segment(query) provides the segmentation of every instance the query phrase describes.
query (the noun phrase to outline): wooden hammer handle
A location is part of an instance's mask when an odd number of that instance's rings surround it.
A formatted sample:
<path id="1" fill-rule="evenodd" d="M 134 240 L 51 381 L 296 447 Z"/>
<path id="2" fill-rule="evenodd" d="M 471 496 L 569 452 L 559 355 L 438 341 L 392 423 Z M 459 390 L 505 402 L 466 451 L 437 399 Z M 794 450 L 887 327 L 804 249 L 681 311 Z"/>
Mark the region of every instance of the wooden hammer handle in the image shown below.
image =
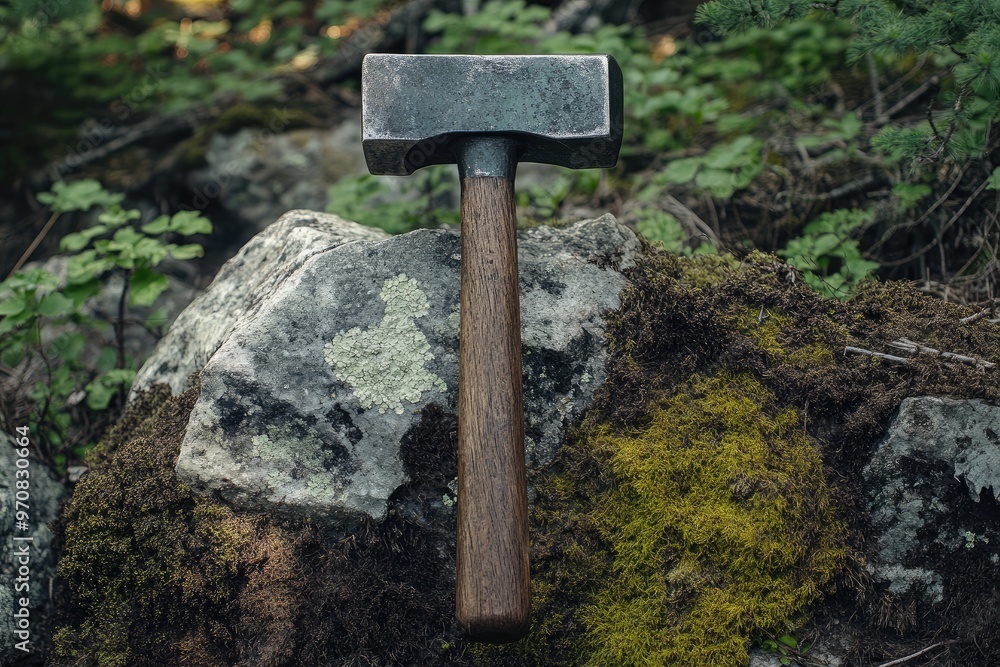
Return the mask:
<path id="1" fill-rule="evenodd" d="M 458 457 L 458 496 L 456 618 L 474 640 L 496 642 L 514 641 L 527 633 L 530 611 L 530 587 L 521 364 L 520 327 L 515 212 L 512 180 L 496 177 L 462 178 L 462 231 Z"/>

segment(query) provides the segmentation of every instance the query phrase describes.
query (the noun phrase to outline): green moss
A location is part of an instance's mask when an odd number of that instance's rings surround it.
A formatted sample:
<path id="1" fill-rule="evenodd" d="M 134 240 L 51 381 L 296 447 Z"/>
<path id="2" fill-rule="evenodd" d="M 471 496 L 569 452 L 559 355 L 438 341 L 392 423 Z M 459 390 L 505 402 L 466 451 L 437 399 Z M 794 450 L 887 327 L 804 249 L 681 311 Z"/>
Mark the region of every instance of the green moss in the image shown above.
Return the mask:
<path id="1" fill-rule="evenodd" d="M 830 502 L 819 453 L 801 433 L 802 417 L 793 409 L 775 410 L 769 391 L 749 376 L 725 373 L 696 383 L 657 408 L 647 429 L 620 435 L 603 426 L 589 435 L 612 469 L 617 483 L 595 506 L 597 526 L 614 553 L 614 576 L 580 610 L 589 665 L 745 665 L 751 637 L 787 631 L 803 618 L 808 605 L 816 600 L 843 563 L 845 531 Z"/>
<path id="2" fill-rule="evenodd" d="M 679 391 L 654 403 L 647 423 L 639 429 L 590 424 L 579 431 L 558 462 L 560 471 L 540 484 L 533 536 L 535 622 L 530 636 L 514 649 L 477 648 L 477 664 L 583 665 L 596 667 L 712 665 L 718 667 L 746 665 L 752 640 L 789 631 L 805 620 L 809 606 L 820 598 L 848 559 L 847 530 L 832 501 L 819 451 L 804 434 L 801 412 L 780 406 L 770 391 L 750 374 L 721 371 L 709 377 L 695 376 Z"/>
<path id="3" fill-rule="evenodd" d="M 772 359 L 779 359 L 785 357 L 786 350 L 780 339 L 783 331 L 790 324 L 790 319 L 780 312 L 767 310 L 763 307 L 756 308 L 739 305 L 734 308 L 730 320 L 736 331 L 744 334 L 756 342 L 758 348 Z"/>

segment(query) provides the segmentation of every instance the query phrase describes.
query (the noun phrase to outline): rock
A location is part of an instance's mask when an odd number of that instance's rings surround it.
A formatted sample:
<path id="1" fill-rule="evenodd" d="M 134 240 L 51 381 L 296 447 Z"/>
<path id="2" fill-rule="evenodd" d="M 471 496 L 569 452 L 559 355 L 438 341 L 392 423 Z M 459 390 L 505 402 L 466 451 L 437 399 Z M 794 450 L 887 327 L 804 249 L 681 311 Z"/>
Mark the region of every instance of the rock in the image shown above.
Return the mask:
<path id="1" fill-rule="evenodd" d="M 936 565 L 957 552 L 968 550 L 988 550 L 994 563 L 1000 562 L 1000 531 L 995 523 L 976 516 L 971 503 L 988 502 L 993 505 L 1000 487 L 1000 408 L 978 400 L 960 400 L 925 396 L 904 399 L 884 438 L 864 471 L 872 522 L 878 536 L 879 563 L 873 568 L 876 578 L 886 584 L 890 592 L 898 596 L 915 596 L 932 605 L 944 601 L 946 581 Z"/>
<path id="2" fill-rule="evenodd" d="M 179 342 L 193 336 L 198 358 L 219 347 L 201 373 L 201 394 L 188 426 L 177 467 L 180 478 L 200 491 L 215 493 L 239 508 L 279 509 L 320 518 L 383 517 L 389 497 L 407 482 L 400 445 L 421 420 L 422 410 L 434 405 L 453 413 L 457 402 L 460 237 L 453 231 L 421 230 L 393 238 L 346 242 L 354 228 L 341 220 L 328 232 L 313 227 L 288 230 L 309 215 L 321 221 L 332 217 L 300 212 L 286 216 L 224 268 L 216 282 L 192 308 L 197 312 L 215 312 L 210 334 L 194 333 L 204 316 L 183 314 L 171 335 Z M 619 271 L 632 265 L 639 246 L 636 236 L 608 215 L 560 230 L 542 226 L 519 233 L 526 442 L 529 464 L 541 467 L 552 460 L 566 427 L 586 409 L 604 376 L 603 312 L 619 307 L 619 294 L 626 281 Z M 288 239 L 281 257 L 262 269 L 265 242 L 275 254 L 278 238 Z M 235 303 L 229 287 L 239 285 L 244 301 Z M 259 284 L 232 277 L 238 271 Z M 163 377 L 154 367 L 144 378 Z M 239 268 L 256 257 L 249 271 Z M 179 371 L 166 369 L 176 381 Z"/>
<path id="3" fill-rule="evenodd" d="M 21 611 L 20 599 L 30 599 L 27 633 L 28 647 L 33 649 L 47 642 L 50 630 L 50 585 L 55 575 L 56 558 L 52 550 L 53 535 L 46 524 L 57 518 L 65 490 L 43 465 L 34 460 L 19 457 L 15 439 L 6 433 L 0 432 L 0 495 L 4 499 L 0 507 L 0 632 L 6 640 L 0 647 L 0 664 L 9 664 L 17 658 L 27 655 L 15 646 L 26 638 L 15 634 L 19 627 L 13 614 Z M 15 503 L 19 491 L 26 492 L 27 529 L 20 526 Z M 27 479 L 28 489 L 18 489 L 17 482 Z M 28 477 L 18 476 L 18 471 L 28 470 Z M 18 460 L 28 461 L 27 467 L 18 464 Z M 27 551 L 27 565 L 21 560 Z"/>
<path id="4" fill-rule="evenodd" d="M 300 254 L 358 240 L 383 240 L 389 236 L 380 230 L 356 224 L 333 215 L 308 211 L 290 211 L 244 246 L 239 253 L 223 266 L 210 286 L 183 311 L 139 371 L 133 385 L 133 398 L 136 391 L 155 382 L 168 384 L 174 393 L 180 393 L 186 386 L 190 374 L 199 371 L 232 332 L 237 320 L 251 310 L 264 294 L 281 280 Z"/>
<path id="5" fill-rule="evenodd" d="M 361 135 L 360 113 L 333 129 L 301 128 L 278 133 L 268 128 L 244 128 L 232 134 L 216 134 L 209 142 L 205 155 L 207 166 L 190 176 L 192 190 L 196 193 L 196 206 L 199 197 L 205 200 L 215 199 L 243 223 L 256 229 L 291 209 L 309 208 L 322 210 L 327 204 L 327 189 L 343 176 L 367 173 L 359 139 Z"/>

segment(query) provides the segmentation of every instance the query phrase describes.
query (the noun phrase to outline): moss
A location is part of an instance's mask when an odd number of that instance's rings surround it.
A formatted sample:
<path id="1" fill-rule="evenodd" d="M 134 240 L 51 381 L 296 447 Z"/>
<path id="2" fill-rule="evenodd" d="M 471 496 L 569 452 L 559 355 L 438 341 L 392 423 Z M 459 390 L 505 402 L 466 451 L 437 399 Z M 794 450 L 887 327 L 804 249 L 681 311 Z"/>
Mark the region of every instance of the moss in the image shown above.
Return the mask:
<path id="1" fill-rule="evenodd" d="M 819 453 L 802 434 L 802 418 L 794 409 L 777 410 L 769 392 L 751 376 L 725 373 L 701 381 L 657 407 L 647 429 L 621 435 L 603 426 L 590 436 L 600 455 L 607 457 L 617 484 L 596 503 L 596 523 L 614 554 L 614 577 L 580 611 L 589 665 L 744 665 L 751 637 L 789 631 L 832 580 L 845 558 L 845 530 L 831 503 Z"/>
<path id="2" fill-rule="evenodd" d="M 323 535 L 311 524 L 253 514 L 235 514 L 229 508 L 196 496 L 176 478 L 173 468 L 197 389 L 172 399 L 163 388 L 140 396 L 92 457 L 93 471 L 81 481 L 57 528 L 66 549 L 58 569 L 64 582 L 63 618 L 55 637 L 54 665 L 95 665 L 99 667 L 209 666 L 255 664 L 283 667 L 338 664 L 466 664 L 464 642 L 452 623 L 454 582 L 447 559 L 428 533 L 392 512 L 383 522 L 365 521 L 339 534 Z M 420 428 L 410 435 L 411 459 L 426 451 L 454 457 L 454 416 L 429 408 Z M 424 497 L 442 481 L 429 472 L 413 482 L 415 498 Z"/>
<path id="3" fill-rule="evenodd" d="M 565 444 L 552 467 L 535 478 L 539 496 L 532 509 L 533 627 L 528 637 L 513 647 L 476 647 L 476 664 L 496 666 L 746 664 L 746 650 L 754 641 L 812 621 L 841 617 L 890 632 L 946 627 L 967 638 L 982 623 L 956 606 L 942 618 L 917 617 L 912 605 L 875 590 L 863 563 L 873 557 L 859 470 L 902 397 L 924 393 L 1000 400 L 1000 387 L 988 375 L 925 357 L 903 367 L 840 353 L 847 344 L 885 352 L 887 343 L 903 336 L 992 361 L 1000 354 L 1000 331 L 994 326 L 957 326 L 972 310 L 936 300 L 902 284 L 867 284 L 851 302 L 821 300 L 794 271 L 774 257 L 755 253 L 740 261 L 680 258 L 652 251 L 631 272 L 620 310 L 608 316 L 609 373 L 582 428 Z M 974 585 L 962 590 L 977 615 L 993 608 Z M 861 647 L 849 657 L 853 665 L 873 662 Z M 965 664 L 977 664 L 981 656 L 969 641 Z M 883 644 L 899 641 L 897 636 L 878 635 Z"/>
<path id="4" fill-rule="evenodd" d="M 147 435 L 114 446 L 114 433 L 91 460 L 98 466 L 79 483 L 60 523 L 65 551 L 57 569 L 70 591 L 70 618 L 77 623 L 62 627 L 55 636 L 56 658 L 69 661 L 91 661 L 100 667 L 147 664 L 152 660 L 169 660 L 176 654 L 171 645 L 203 621 L 206 607 L 229 596 L 236 571 L 236 552 L 242 535 L 229 510 L 210 501 L 198 500 L 172 473 L 177 449 L 163 446 L 163 441 Z M 136 420 L 136 409 L 150 409 L 151 403 L 142 400 L 123 421 L 132 424 L 136 433 L 148 434 L 159 420 L 161 433 L 178 438 L 183 429 L 182 415 L 188 413 L 196 395 L 193 390 L 178 399 L 168 400 L 144 420 Z"/>
<path id="5" fill-rule="evenodd" d="M 639 665 L 745 665 L 751 638 L 788 631 L 803 620 L 809 607 L 828 587 L 847 557 L 846 527 L 836 514 L 818 449 L 802 434 L 802 415 L 794 409 L 778 407 L 769 391 L 750 375 L 721 372 L 709 378 L 694 378 L 687 388 L 657 403 L 645 428 L 619 429 L 593 423 L 579 433 L 571 456 L 588 459 L 608 482 L 604 488 L 580 486 L 579 461 L 543 484 L 547 509 L 561 507 L 560 520 L 576 531 L 557 562 L 542 556 L 534 591 L 539 617 L 531 637 L 520 649 L 529 664 L 614 666 Z M 552 531 L 554 514 L 539 529 Z M 570 648 L 560 644 L 571 635 Z"/>

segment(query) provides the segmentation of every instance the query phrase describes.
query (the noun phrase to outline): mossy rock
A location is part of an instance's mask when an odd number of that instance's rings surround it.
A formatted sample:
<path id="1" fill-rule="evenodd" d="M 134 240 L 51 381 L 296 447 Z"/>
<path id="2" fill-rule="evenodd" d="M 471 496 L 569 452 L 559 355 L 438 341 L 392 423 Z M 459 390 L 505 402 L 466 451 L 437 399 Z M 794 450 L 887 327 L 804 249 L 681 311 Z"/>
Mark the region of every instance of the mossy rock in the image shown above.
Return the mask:
<path id="1" fill-rule="evenodd" d="M 931 394 L 999 400 L 1000 388 L 989 375 L 930 356 L 895 365 L 872 356 L 844 356 L 846 345 L 881 350 L 900 336 L 997 363 L 1000 359 L 1000 332 L 984 321 L 958 326 L 970 310 L 931 298 L 904 284 L 867 284 L 851 302 L 821 300 L 791 269 L 773 257 L 755 254 L 741 261 L 717 257 L 679 258 L 651 250 L 630 274 L 620 310 L 609 315 L 608 378 L 594 406 L 549 467 L 533 472 L 532 542 L 533 626 L 527 639 L 504 647 L 466 644 L 453 620 L 453 523 L 419 524 L 414 507 L 445 492 L 454 474 L 454 415 L 431 408 L 404 441 L 403 458 L 411 483 L 396 496 L 388 517 L 323 532 L 308 523 L 282 522 L 264 515 L 236 515 L 220 504 L 193 496 L 172 471 L 195 391 L 171 399 L 160 389 L 139 401 L 93 457 L 93 472 L 79 485 L 61 524 L 66 549 L 60 568 L 69 602 L 57 639 L 57 664 L 128 665 L 703 665 L 743 667 L 751 645 L 802 627 L 810 617 L 850 616 L 871 626 L 870 642 L 901 640 L 881 633 L 878 617 L 894 609 L 873 593 L 863 565 L 871 556 L 859 474 L 889 417 L 904 396 Z M 959 608 L 921 618 L 911 635 L 940 630 L 960 639 L 972 628 Z M 979 664 L 996 639 L 979 637 L 979 641 L 953 644 L 942 664 Z M 850 664 L 872 664 L 870 652 L 860 651 Z"/>

